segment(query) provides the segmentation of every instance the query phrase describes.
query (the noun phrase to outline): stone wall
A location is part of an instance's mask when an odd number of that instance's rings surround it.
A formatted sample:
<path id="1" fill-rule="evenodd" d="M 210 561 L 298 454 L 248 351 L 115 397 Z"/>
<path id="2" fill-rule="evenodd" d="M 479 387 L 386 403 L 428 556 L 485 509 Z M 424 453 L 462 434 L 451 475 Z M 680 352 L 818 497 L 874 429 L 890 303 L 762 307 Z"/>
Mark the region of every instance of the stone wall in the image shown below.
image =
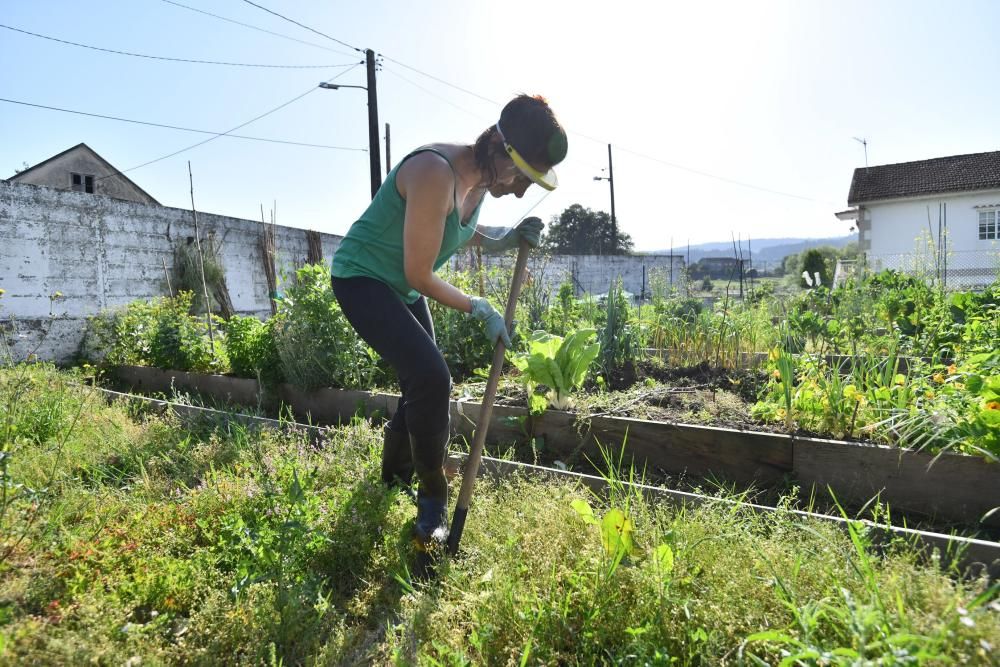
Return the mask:
<path id="1" fill-rule="evenodd" d="M 148 205 L 96 195 L 0 181 L 0 290 L 0 316 L 12 330 L 13 354 L 18 360 L 33 352 L 41 358 L 65 363 L 77 352 L 87 316 L 140 299 L 148 299 L 168 294 L 165 269 L 172 272 L 175 246 L 195 236 L 191 210 Z M 204 240 L 213 234 L 234 308 L 238 313 L 264 316 L 270 313 L 269 297 L 259 244 L 260 222 L 198 212 L 199 229 Z M 278 274 L 289 274 L 304 263 L 309 249 L 305 230 L 279 226 L 275 228 L 276 266 Z M 321 233 L 323 257 L 328 262 L 342 237 Z M 49 298 L 58 292 L 62 297 Z"/>

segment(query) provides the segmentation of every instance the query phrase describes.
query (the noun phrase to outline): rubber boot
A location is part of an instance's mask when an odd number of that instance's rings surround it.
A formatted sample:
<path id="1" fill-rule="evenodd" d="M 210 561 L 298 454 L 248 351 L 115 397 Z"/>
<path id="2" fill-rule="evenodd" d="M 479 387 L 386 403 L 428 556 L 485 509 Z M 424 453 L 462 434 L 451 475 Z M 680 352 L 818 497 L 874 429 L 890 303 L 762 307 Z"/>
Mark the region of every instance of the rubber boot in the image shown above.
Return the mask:
<path id="1" fill-rule="evenodd" d="M 410 491 L 414 473 L 409 436 L 405 431 L 394 431 L 387 424 L 384 428 L 384 435 L 381 468 L 381 475 L 383 483 L 389 487 L 399 486 L 405 490 Z"/>
<path id="2" fill-rule="evenodd" d="M 417 514 L 414 532 L 414 542 L 417 554 L 415 572 L 418 579 L 427 579 L 432 575 L 434 563 L 444 554 L 448 536 L 448 483 L 444 470 L 444 464 L 451 430 L 447 429 L 432 437 L 409 436 L 414 466 L 419 483 L 417 494 Z"/>

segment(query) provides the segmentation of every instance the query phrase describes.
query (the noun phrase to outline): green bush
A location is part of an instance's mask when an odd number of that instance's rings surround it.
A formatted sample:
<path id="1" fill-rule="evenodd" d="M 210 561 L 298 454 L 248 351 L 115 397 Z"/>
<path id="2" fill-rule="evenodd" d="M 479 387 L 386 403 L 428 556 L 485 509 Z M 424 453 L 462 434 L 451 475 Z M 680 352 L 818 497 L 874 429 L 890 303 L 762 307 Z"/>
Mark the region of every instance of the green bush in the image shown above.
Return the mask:
<path id="1" fill-rule="evenodd" d="M 206 325 L 203 318 L 189 315 L 193 297 L 192 292 L 180 292 L 177 297 L 158 300 L 155 305 L 153 322 L 149 338 L 149 364 L 158 368 L 200 372 L 223 372 L 227 368 L 221 334 L 215 337 L 214 345 L 207 334 Z"/>
<path id="2" fill-rule="evenodd" d="M 89 319 L 79 353 L 84 362 L 114 365 L 146 365 L 166 369 L 200 372 L 224 372 L 228 366 L 217 317 L 212 317 L 214 348 L 209 336 L 204 318 L 188 315 L 194 295 L 190 292 L 180 292 L 175 298 L 161 297 L 148 302 L 138 301 L 129 304 L 122 309 L 102 313 Z"/>
<path id="3" fill-rule="evenodd" d="M 273 334 L 273 328 L 277 320 L 273 319 L 263 322 L 252 316 L 247 317 L 235 315 L 225 325 L 225 345 L 232 373 L 240 377 L 259 378 L 263 383 L 276 384 L 283 381 L 281 361 Z"/>
<path id="4" fill-rule="evenodd" d="M 808 287 L 829 286 L 831 283 L 827 261 L 819 250 L 815 249 L 809 249 L 804 253 L 802 261 L 803 271 L 808 273 L 813 284 L 807 284 L 804 278 L 800 280 L 801 287 Z M 818 273 L 820 277 L 820 283 L 815 285 L 815 275 Z"/>
<path id="5" fill-rule="evenodd" d="M 346 388 L 369 388 L 386 380 L 384 368 L 379 364 L 379 357 L 356 333 L 342 312 L 331 289 L 329 268 L 323 264 L 305 266 L 297 270 L 295 283 L 287 289 L 283 298 L 278 301 L 278 311 L 273 324 L 273 335 L 284 374 L 288 381 L 304 389 L 313 389 L 325 386 L 334 386 Z"/>

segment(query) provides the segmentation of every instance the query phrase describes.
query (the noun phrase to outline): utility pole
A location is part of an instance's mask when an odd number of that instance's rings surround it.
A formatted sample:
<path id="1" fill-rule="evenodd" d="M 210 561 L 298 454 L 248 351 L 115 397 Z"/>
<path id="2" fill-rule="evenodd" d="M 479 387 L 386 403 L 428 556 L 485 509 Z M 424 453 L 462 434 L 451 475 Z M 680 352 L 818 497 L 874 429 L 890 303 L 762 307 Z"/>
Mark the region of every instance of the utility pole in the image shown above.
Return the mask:
<path id="1" fill-rule="evenodd" d="M 611 145 L 609 142 L 608 147 L 608 155 L 609 175 L 608 179 L 610 188 L 611 212 L 612 232 L 613 238 L 617 247 L 618 238 L 617 221 L 616 219 L 615 206 L 613 170 Z"/>
<path id="2" fill-rule="evenodd" d="M 373 199 L 382 182 L 381 173 L 380 140 L 378 133 L 378 115 L 376 85 L 376 63 L 375 52 L 371 49 L 366 49 L 367 84 L 369 127 L 369 143 L 371 178 L 371 192 Z"/>
<path id="3" fill-rule="evenodd" d="M 337 90 L 343 88 L 350 88 L 361 89 L 367 91 L 368 109 L 368 130 L 371 186 L 371 194 L 373 199 L 382 183 L 381 173 L 380 140 L 378 126 L 378 117 L 376 83 L 375 73 L 377 64 L 375 54 L 372 49 L 366 49 L 367 86 L 350 85 L 327 82 L 320 82 L 319 88 Z"/>
<path id="4" fill-rule="evenodd" d="M 385 124 L 385 145 L 386 157 L 385 164 L 386 176 L 390 173 L 391 169 L 390 136 L 390 125 L 387 121 Z"/>
<path id="5" fill-rule="evenodd" d="M 616 251 L 618 247 L 618 235 L 617 222 L 615 208 L 613 170 L 611 144 L 608 144 L 608 176 L 595 176 L 594 181 L 608 180 L 610 188 L 612 238 L 615 245 Z"/>

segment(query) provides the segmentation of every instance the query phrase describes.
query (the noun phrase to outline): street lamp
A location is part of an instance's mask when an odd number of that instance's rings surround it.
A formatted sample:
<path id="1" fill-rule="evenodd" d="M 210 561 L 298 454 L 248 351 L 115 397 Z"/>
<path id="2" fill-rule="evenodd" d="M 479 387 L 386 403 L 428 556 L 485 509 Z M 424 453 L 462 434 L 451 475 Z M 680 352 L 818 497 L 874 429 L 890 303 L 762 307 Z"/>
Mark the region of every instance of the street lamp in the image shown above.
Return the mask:
<path id="1" fill-rule="evenodd" d="M 355 88 L 364 90 L 368 89 L 364 86 L 351 85 L 339 84 L 335 84 L 327 82 L 320 82 L 319 86 L 320 88 L 336 90 L 342 88 Z"/>
<path id="2" fill-rule="evenodd" d="M 613 169 L 611 148 L 611 144 L 608 144 L 608 176 L 594 176 L 594 181 L 608 180 L 610 188 L 611 212 L 612 234 L 614 245 L 617 249 L 618 241 L 617 224 L 616 220 L 613 173 Z"/>
<path id="3" fill-rule="evenodd" d="M 378 126 L 378 117 L 375 72 L 375 53 L 369 48 L 366 52 L 367 78 L 367 86 L 348 85 L 323 82 L 319 83 L 320 88 L 336 90 L 342 88 L 353 88 L 366 90 L 368 94 L 368 109 L 369 143 L 371 186 L 371 194 L 373 199 L 382 183 L 380 165 L 381 161 L 380 154 L 380 142 Z"/>

